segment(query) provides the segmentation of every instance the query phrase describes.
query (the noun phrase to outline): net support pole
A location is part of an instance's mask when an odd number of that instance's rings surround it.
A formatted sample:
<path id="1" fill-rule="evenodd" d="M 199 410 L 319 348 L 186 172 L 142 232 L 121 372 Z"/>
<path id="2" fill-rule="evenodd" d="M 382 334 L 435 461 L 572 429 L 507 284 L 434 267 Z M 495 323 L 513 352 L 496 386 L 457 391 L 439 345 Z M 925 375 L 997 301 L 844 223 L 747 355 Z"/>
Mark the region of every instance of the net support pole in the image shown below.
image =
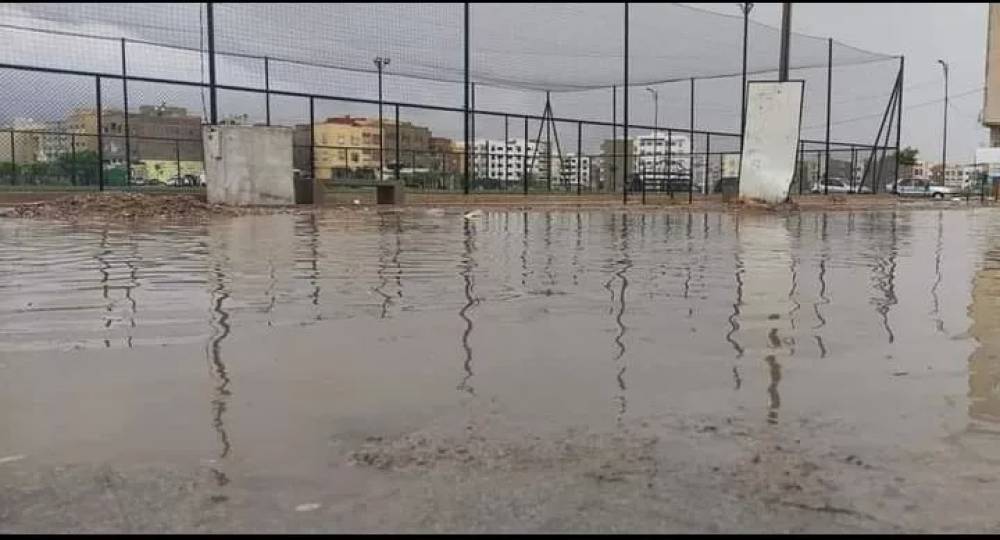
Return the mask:
<path id="1" fill-rule="evenodd" d="M 898 100 L 896 112 L 897 112 L 897 119 L 895 147 L 896 154 L 893 185 L 893 193 L 898 195 L 899 166 L 902 113 L 903 107 L 903 87 L 902 83 L 905 74 L 904 70 L 905 62 L 905 56 L 900 56 L 899 77 L 900 82 Z"/>
<path id="2" fill-rule="evenodd" d="M 746 116 L 747 67 L 749 18 L 749 14 L 754 4 L 748 2 L 744 2 L 741 7 L 744 15 L 743 20 L 742 53 L 741 99 L 740 147 L 741 157 L 743 148 L 744 140 Z"/>
<path id="3" fill-rule="evenodd" d="M 464 158 L 463 193 L 469 195 L 470 164 L 469 159 L 470 152 L 469 127 L 469 103 L 470 79 L 469 75 L 470 59 L 470 36 L 469 31 L 470 25 L 469 8 L 470 10 L 469 2 L 464 2 L 464 31 L 463 35 L 464 43 L 464 150 Z"/>
<path id="4" fill-rule="evenodd" d="M 782 2 L 782 9 L 781 36 L 780 46 L 779 67 L 779 79 L 782 83 L 788 81 L 790 43 L 792 8 L 791 2 Z"/>
<path id="5" fill-rule="evenodd" d="M 690 205 L 693 201 L 694 151 L 695 110 L 695 78 L 690 78 L 690 107 L 689 130 L 688 165 L 688 174 L 689 178 L 688 189 L 688 202 Z"/>
<path id="6" fill-rule="evenodd" d="M 882 139 L 882 134 L 885 127 L 886 120 L 896 100 L 898 89 L 898 74 L 897 79 L 882 117 L 878 131 L 869 156 L 868 156 L 862 176 L 860 186 L 863 187 L 865 177 L 867 177 L 868 172 L 872 170 L 873 160 L 876 159 L 879 141 Z M 877 181 L 873 176 L 872 181 L 872 194 L 877 194 Z"/>
<path id="7" fill-rule="evenodd" d="M 102 87 L 101 75 L 95 76 L 96 88 L 96 119 L 97 141 L 98 167 L 98 184 L 100 192 L 104 190 L 104 179 L 103 134 Z"/>
<path id="8" fill-rule="evenodd" d="M 474 186 L 478 174 L 476 164 L 477 155 L 476 138 L 476 105 L 475 101 L 476 97 L 476 86 L 474 82 L 470 82 L 469 88 L 470 96 L 470 130 L 471 152 L 473 165 L 471 171 L 470 181 Z M 485 157 L 487 174 L 489 169 L 489 160 L 488 141 L 486 141 L 487 156 Z"/>
<path id="9" fill-rule="evenodd" d="M 579 196 L 582 191 L 582 168 L 583 164 L 582 149 L 582 122 L 578 121 L 577 124 L 577 151 L 576 160 L 577 158 L 576 169 L 577 195 Z"/>
<path id="10" fill-rule="evenodd" d="M 125 140 L 126 185 L 131 185 L 131 151 L 130 140 L 129 117 L 128 85 L 126 51 L 126 39 L 122 37 L 120 41 L 121 55 L 122 87 L 123 97 L 123 124 Z M 178 171 L 178 181 L 180 178 L 180 171 Z"/>
<path id="11" fill-rule="evenodd" d="M 269 58 L 265 56 L 263 59 L 264 65 L 264 82 L 265 104 L 265 122 L 267 126 L 271 126 L 271 111 L 270 88 L 269 65 Z"/>
<path id="12" fill-rule="evenodd" d="M 704 168 L 703 195 L 709 195 L 710 173 L 710 158 L 711 148 L 710 144 L 711 138 L 711 133 L 706 133 L 706 140 Z"/>
<path id="13" fill-rule="evenodd" d="M 623 165 L 623 204 L 627 205 L 628 201 L 628 193 L 629 171 L 630 152 L 628 146 L 628 139 L 629 117 L 628 110 L 629 98 L 628 94 L 629 90 L 629 2 L 624 2 L 624 44 L 623 67 L 623 144 L 625 157 Z"/>
<path id="14" fill-rule="evenodd" d="M 206 2 L 206 9 L 207 35 L 209 70 L 210 110 L 210 121 L 211 125 L 217 125 L 218 121 L 217 94 L 217 88 L 215 46 L 214 10 L 212 2 Z"/>
<path id="15" fill-rule="evenodd" d="M 15 131 L 12 126 L 10 129 L 10 145 L 11 167 L 11 185 L 16 185 L 17 181 L 16 151 L 15 140 Z"/>
<path id="16" fill-rule="evenodd" d="M 833 46 L 833 39 L 828 37 L 828 55 L 827 78 L 826 115 L 825 146 L 824 185 L 824 195 L 828 195 L 829 181 L 830 157 L 830 140 L 831 116 L 832 76 Z"/>
<path id="17" fill-rule="evenodd" d="M 504 124 L 503 169 L 503 191 L 506 191 L 508 187 L 509 163 L 508 149 L 509 147 L 509 117 L 506 113 L 504 116 Z"/>

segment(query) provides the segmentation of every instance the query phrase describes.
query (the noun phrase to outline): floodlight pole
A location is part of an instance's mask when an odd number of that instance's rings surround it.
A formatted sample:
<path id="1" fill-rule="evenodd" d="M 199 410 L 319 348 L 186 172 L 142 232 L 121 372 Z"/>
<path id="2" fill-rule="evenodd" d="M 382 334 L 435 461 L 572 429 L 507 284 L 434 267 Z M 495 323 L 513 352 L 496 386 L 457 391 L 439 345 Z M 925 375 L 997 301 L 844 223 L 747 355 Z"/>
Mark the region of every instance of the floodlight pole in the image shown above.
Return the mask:
<path id="1" fill-rule="evenodd" d="M 947 157 L 947 140 L 948 96 L 948 84 L 949 64 L 943 60 L 939 59 L 938 61 L 941 65 L 943 69 L 944 81 L 944 109 L 942 141 L 942 166 L 941 171 L 943 186 L 946 180 Z M 929 183 L 926 187 L 929 190 Z"/>
<path id="2" fill-rule="evenodd" d="M 792 3 L 791 2 L 782 2 L 782 12 L 781 35 L 779 65 L 779 79 L 782 83 L 788 81 L 790 40 L 791 20 Z"/>
<path id="3" fill-rule="evenodd" d="M 830 157 L 830 138 L 831 116 L 832 77 L 833 43 L 833 39 L 828 37 L 828 55 L 827 78 L 826 121 L 825 146 L 824 186 L 824 195 L 828 195 L 829 181 Z"/>
<path id="4" fill-rule="evenodd" d="M 390 64 L 390 58 L 378 56 L 374 60 L 378 73 L 378 101 L 379 123 L 379 173 L 378 180 L 381 181 L 384 179 L 384 142 L 383 119 L 383 68 Z"/>
<path id="5" fill-rule="evenodd" d="M 469 10 L 469 2 L 465 2 L 464 5 L 464 146 L 463 150 L 464 154 L 463 158 L 464 164 L 464 183 L 463 188 L 464 194 L 469 195 L 469 177 L 470 173 L 469 152 L 470 148 L 469 131 L 469 107 L 470 89 L 469 82 L 470 40 L 469 29 L 470 25 Z"/>
<path id="6" fill-rule="evenodd" d="M 628 200 L 629 164 L 630 153 L 628 150 L 628 138 L 629 116 L 628 112 L 629 94 L 629 2 L 624 2 L 624 34 L 623 89 L 623 142 L 625 158 L 623 165 L 623 204 L 627 204 Z"/>

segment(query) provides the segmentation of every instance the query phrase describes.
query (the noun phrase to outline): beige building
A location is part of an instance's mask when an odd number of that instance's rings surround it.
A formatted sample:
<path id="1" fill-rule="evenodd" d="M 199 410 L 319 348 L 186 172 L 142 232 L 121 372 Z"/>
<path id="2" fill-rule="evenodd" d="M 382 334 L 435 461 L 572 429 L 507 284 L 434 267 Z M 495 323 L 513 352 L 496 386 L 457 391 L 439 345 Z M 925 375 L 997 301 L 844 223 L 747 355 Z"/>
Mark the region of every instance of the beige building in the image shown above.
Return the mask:
<path id="1" fill-rule="evenodd" d="M 202 161 L 201 117 L 189 115 L 185 108 L 162 105 L 158 106 L 140 105 L 138 112 L 130 112 L 128 117 L 129 129 L 129 148 L 132 163 L 150 160 Z M 102 138 L 105 162 L 123 162 L 125 157 L 125 116 L 122 110 L 106 108 L 102 112 Z M 97 118 L 96 109 L 76 109 L 65 121 L 66 129 L 75 134 L 73 143 L 76 151 L 97 151 Z"/>
<path id="2" fill-rule="evenodd" d="M 376 175 L 382 168 L 379 164 L 379 119 L 353 117 L 347 116 L 328 118 L 314 126 L 313 164 L 310 164 L 309 125 L 297 125 L 293 134 L 295 168 L 306 171 L 315 166 L 316 177 L 322 179 L 336 178 L 352 171 L 371 171 Z M 399 125 L 399 164 L 396 163 L 396 123 L 394 118 L 384 118 L 382 131 L 384 139 L 382 146 L 385 176 L 389 177 L 396 168 L 430 168 L 441 159 L 432 155 L 431 133 L 428 128 L 403 121 Z"/>
<path id="3" fill-rule="evenodd" d="M 39 162 L 43 136 L 37 132 L 43 131 L 47 128 L 45 124 L 30 119 L 16 118 L 1 131 L 0 140 L 0 162 L 14 162 L 18 165 Z"/>

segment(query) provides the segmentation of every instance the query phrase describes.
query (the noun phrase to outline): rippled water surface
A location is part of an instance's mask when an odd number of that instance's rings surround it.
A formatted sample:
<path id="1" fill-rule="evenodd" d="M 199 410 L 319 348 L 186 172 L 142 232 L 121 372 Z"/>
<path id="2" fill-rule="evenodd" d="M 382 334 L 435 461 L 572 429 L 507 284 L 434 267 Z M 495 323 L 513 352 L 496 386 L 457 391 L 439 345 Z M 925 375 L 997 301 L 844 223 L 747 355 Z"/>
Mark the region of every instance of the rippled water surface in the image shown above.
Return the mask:
<path id="1" fill-rule="evenodd" d="M 488 402 L 525 433 L 575 425 L 612 431 L 619 423 L 660 413 L 739 415 L 766 426 L 803 421 L 851 426 L 837 436 L 904 446 L 972 429 L 991 434 L 1000 420 L 1000 283 L 998 214 L 988 209 L 736 216 L 722 213 L 488 212 L 474 221 L 452 214 L 362 212 L 250 216 L 198 225 L 100 226 L 0 220 L 0 455 L 17 454 L 52 463 L 79 461 L 211 463 L 224 474 L 270 469 L 304 474 L 327 460 L 332 439 L 377 433 L 405 433 L 460 409 Z"/>

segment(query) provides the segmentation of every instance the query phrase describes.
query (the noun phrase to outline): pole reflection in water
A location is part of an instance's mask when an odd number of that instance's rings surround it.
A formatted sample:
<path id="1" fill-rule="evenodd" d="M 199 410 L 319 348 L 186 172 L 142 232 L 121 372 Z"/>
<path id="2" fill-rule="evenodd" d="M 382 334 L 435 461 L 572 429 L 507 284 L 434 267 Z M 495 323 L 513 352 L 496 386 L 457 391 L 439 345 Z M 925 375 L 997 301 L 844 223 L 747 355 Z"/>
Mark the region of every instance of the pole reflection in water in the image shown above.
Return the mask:
<path id="1" fill-rule="evenodd" d="M 213 267 L 212 276 L 214 283 L 214 287 L 211 291 L 210 327 L 212 331 L 206 347 L 206 355 L 210 363 L 212 376 L 218 383 L 215 389 L 215 395 L 211 402 L 213 415 L 212 426 L 218 436 L 221 447 L 218 455 L 219 459 L 225 459 L 231 451 L 231 443 L 225 427 L 224 416 L 227 409 L 228 400 L 231 396 L 229 375 L 223 359 L 222 344 L 231 333 L 230 315 L 224 308 L 224 303 L 229 297 L 229 292 L 225 285 L 226 278 L 220 263 L 216 262 Z M 216 470 L 216 477 L 220 485 L 229 482 L 225 474 Z"/>
<path id="2" fill-rule="evenodd" d="M 388 239 L 385 233 L 386 226 L 384 213 L 379 213 L 379 226 L 378 259 L 376 272 L 379 282 L 374 290 L 382 299 L 380 306 L 380 318 L 384 319 L 387 317 L 389 306 L 392 300 L 391 295 L 387 294 L 384 290 L 388 283 L 388 279 L 386 275 L 387 257 L 387 250 L 386 243 Z"/>
<path id="3" fill-rule="evenodd" d="M 827 282 L 826 278 L 829 255 L 829 247 L 827 241 L 827 214 L 823 213 L 820 217 L 820 239 L 821 243 L 820 252 L 820 258 L 818 264 L 818 280 L 819 284 L 818 301 L 813 303 L 814 312 L 818 322 L 812 329 L 819 330 L 825 327 L 827 322 L 819 307 L 830 304 L 830 300 L 827 294 Z M 814 337 L 820 352 L 820 357 L 825 358 L 828 352 L 821 333 L 816 333 Z"/>
<path id="4" fill-rule="evenodd" d="M 943 247 L 943 213 L 939 211 L 937 217 L 937 234 L 935 250 L 935 280 L 931 288 L 931 292 L 933 308 L 932 313 L 934 317 L 935 325 L 938 332 L 945 333 L 944 324 L 943 320 L 940 316 L 938 290 L 942 280 L 942 272 L 941 267 Z"/>
<path id="5" fill-rule="evenodd" d="M 461 273 L 464 284 L 465 305 L 459 310 L 459 315 L 465 323 L 465 328 L 462 334 L 461 343 L 464 353 L 463 369 L 465 374 L 457 389 L 475 395 L 474 387 L 469 383 L 474 374 L 472 368 L 473 354 L 470 342 L 470 337 L 474 326 L 469 314 L 470 310 L 479 302 L 475 295 L 475 287 L 473 271 L 475 264 L 473 257 L 475 250 L 475 227 L 471 220 L 467 219 L 463 223 L 464 240 L 463 244 L 464 248 Z"/>
<path id="6" fill-rule="evenodd" d="M 104 344 L 106 348 L 110 348 L 110 328 L 113 321 L 112 314 L 114 302 L 110 300 L 109 291 L 109 283 L 110 275 L 108 271 L 111 266 L 106 257 L 112 253 L 108 248 L 108 228 L 103 228 L 101 234 L 100 246 L 101 250 L 95 257 L 100 264 L 99 272 L 102 274 L 100 280 L 103 298 L 106 302 L 105 311 L 102 321 L 105 332 Z"/>
<path id="7" fill-rule="evenodd" d="M 520 259 L 521 263 L 521 281 L 522 287 L 527 287 L 527 279 L 531 273 L 529 270 L 527 257 L 529 246 L 528 240 L 529 236 L 529 221 L 527 212 L 522 212 L 522 228 L 521 251 Z"/>
<path id="8" fill-rule="evenodd" d="M 896 214 L 894 211 L 891 215 L 891 221 L 889 226 L 890 234 L 890 244 L 884 257 L 883 250 L 879 249 L 873 268 L 873 277 L 875 288 L 882 293 L 881 297 L 874 300 L 876 311 L 881 320 L 882 326 L 887 336 L 888 343 L 892 344 L 896 339 L 890 323 L 889 314 L 891 309 L 898 301 L 895 291 L 895 283 L 897 248 L 897 231 Z"/>
<path id="9" fill-rule="evenodd" d="M 125 296 L 129 306 L 129 325 L 126 331 L 126 344 L 128 348 L 133 348 L 133 334 L 136 326 L 137 303 L 134 297 L 133 289 L 138 287 L 137 265 L 138 259 L 138 246 L 136 241 L 133 237 L 130 241 L 130 252 L 129 259 L 126 259 L 125 263 L 129 270 L 129 281 L 125 288 Z"/>
<path id="10" fill-rule="evenodd" d="M 618 304 L 615 319 L 618 330 L 614 339 L 617 350 L 614 360 L 617 368 L 616 378 L 619 391 L 617 398 L 619 405 L 617 417 L 618 422 L 622 421 L 627 409 L 625 374 L 627 370 L 627 365 L 624 361 L 626 350 L 624 339 L 627 329 L 623 319 L 626 307 L 626 294 L 628 286 L 627 272 L 632 266 L 628 245 L 629 237 L 628 214 L 622 214 L 622 223 L 619 243 L 620 249 L 620 258 L 617 262 L 618 269 L 613 276 L 619 280 L 620 286 L 618 294 Z"/>

